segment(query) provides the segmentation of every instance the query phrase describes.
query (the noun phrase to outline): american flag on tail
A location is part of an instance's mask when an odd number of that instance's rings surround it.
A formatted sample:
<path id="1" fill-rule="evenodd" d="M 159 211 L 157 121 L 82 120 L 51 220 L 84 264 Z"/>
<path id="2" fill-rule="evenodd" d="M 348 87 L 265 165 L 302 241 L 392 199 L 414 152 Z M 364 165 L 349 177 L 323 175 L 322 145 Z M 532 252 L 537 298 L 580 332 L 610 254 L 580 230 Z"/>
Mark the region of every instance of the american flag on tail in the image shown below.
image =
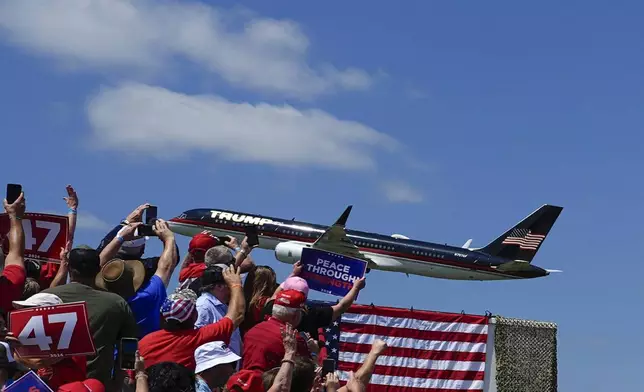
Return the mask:
<path id="1" fill-rule="evenodd" d="M 341 381 L 348 381 L 349 371 L 357 371 L 369 352 L 374 339 L 383 339 L 389 347 L 379 358 L 367 392 L 430 392 L 483 391 L 488 331 L 488 317 L 471 315 L 442 313 L 383 307 L 354 305 L 337 321 L 323 330 L 320 337 L 323 347 L 321 356 L 335 359 Z"/>
<path id="2" fill-rule="evenodd" d="M 545 235 L 532 234 L 532 232 L 528 229 L 522 229 L 516 228 L 503 240 L 502 244 L 510 244 L 519 245 L 521 249 L 536 250 L 544 239 Z"/>

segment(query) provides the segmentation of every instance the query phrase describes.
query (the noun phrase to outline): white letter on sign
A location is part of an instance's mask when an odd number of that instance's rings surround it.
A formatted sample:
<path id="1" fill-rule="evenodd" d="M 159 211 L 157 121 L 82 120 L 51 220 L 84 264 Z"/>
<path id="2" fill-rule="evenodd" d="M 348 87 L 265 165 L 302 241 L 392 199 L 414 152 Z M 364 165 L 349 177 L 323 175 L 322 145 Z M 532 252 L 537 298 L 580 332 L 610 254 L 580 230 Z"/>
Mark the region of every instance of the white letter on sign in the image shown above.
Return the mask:
<path id="1" fill-rule="evenodd" d="M 60 231 L 60 224 L 56 222 L 40 221 L 35 222 L 37 228 L 43 228 L 48 230 L 46 236 L 38 249 L 39 252 L 48 252 L 53 243 Z M 22 221 L 25 238 L 25 250 L 32 250 L 37 243 L 37 239 L 32 235 L 32 223 L 30 219 L 25 219 Z"/>
<path id="2" fill-rule="evenodd" d="M 57 348 L 60 350 L 64 349 L 68 349 L 70 344 L 74 329 L 77 322 L 77 314 L 72 312 L 72 313 L 51 314 L 48 318 L 48 320 L 51 324 L 56 323 L 64 323 L 64 325 Z"/>
<path id="3" fill-rule="evenodd" d="M 60 224 L 55 222 L 40 221 L 36 221 L 36 227 L 40 228 L 44 228 L 48 230 L 48 232 L 46 236 L 38 250 L 40 252 L 48 252 L 50 248 L 60 231 Z"/>
<path id="4" fill-rule="evenodd" d="M 32 233 L 32 224 L 30 220 L 28 219 L 23 219 L 22 223 L 25 239 L 25 250 L 32 250 L 37 241 L 36 240 L 33 236 Z"/>
<path id="5" fill-rule="evenodd" d="M 41 350 L 46 351 L 50 351 L 50 345 L 52 341 L 51 337 L 45 335 L 43 320 L 43 316 L 32 316 L 19 335 L 18 338 L 23 345 L 38 345 Z M 28 337 L 33 333 L 34 334 L 33 338 Z"/>

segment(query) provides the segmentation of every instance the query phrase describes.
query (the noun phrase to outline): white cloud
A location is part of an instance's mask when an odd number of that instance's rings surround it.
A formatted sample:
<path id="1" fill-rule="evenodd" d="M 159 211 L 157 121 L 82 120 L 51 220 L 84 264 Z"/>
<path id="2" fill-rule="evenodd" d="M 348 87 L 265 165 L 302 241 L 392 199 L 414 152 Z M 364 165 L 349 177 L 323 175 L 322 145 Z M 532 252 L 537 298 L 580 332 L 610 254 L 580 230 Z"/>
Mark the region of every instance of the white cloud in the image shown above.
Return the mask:
<path id="1" fill-rule="evenodd" d="M 390 181 L 385 181 L 380 185 L 387 199 L 392 202 L 399 203 L 418 203 L 424 200 L 422 193 L 418 190 L 414 188 L 409 184 L 405 182 L 397 180 Z"/>
<path id="2" fill-rule="evenodd" d="M 88 212 L 82 211 L 84 210 L 79 210 L 77 217 L 77 229 L 94 230 L 109 230 L 114 226 L 111 226 L 107 223 L 94 215 Z"/>
<path id="3" fill-rule="evenodd" d="M 360 90 L 368 88 L 372 83 L 371 75 L 357 68 L 339 69 L 326 63 L 313 68 L 306 60 L 310 42 L 297 24 L 288 20 L 279 20 L 226 10 L 191 1 L 147 0 L 79 0 L 49 1 L 34 0 L 0 1 L 0 36 L 12 43 L 38 53 L 49 55 L 71 65 L 102 69 L 120 68 L 153 71 L 162 70 L 173 59 L 187 60 L 221 76 L 224 80 L 235 85 L 264 92 L 280 93 L 293 98 L 309 98 L 341 89 Z"/>
<path id="4" fill-rule="evenodd" d="M 94 137 L 93 145 L 106 149 L 146 154 L 161 159 L 181 158 L 192 152 L 206 152 L 217 158 L 233 161 L 253 162 L 292 167 L 318 167 L 349 170 L 367 170 L 376 168 L 375 154 L 382 152 L 395 152 L 400 146 L 395 139 L 357 122 L 341 120 L 323 111 L 314 109 L 300 110 L 288 105 L 279 106 L 262 103 L 256 104 L 231 102 L 219 96 L 211 95 L 192 96 L 144 84 L 130 83 L 112 88 L 104 88 L 88 102 L 87 113 Z"/>

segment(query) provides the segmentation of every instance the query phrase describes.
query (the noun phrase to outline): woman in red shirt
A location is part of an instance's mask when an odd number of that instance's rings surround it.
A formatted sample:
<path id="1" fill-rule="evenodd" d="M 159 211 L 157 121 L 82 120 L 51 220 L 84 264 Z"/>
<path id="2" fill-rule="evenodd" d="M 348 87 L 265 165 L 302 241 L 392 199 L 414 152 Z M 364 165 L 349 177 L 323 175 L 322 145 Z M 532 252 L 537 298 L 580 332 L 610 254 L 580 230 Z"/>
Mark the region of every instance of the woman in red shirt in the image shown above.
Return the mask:
<path id="1" fill-rule="evenodd" d="M 254 270 L 248 273 L 244 285 L 244 294 L 247 301 L 245 316 L 244 321 L 240 327 L 240 331 L 242 335 L 263 320 L 261 314 L 265 304 L 269 298 L 271 298 L 278 286 L 275 272 L 270 266 L 258 266 Z"/>

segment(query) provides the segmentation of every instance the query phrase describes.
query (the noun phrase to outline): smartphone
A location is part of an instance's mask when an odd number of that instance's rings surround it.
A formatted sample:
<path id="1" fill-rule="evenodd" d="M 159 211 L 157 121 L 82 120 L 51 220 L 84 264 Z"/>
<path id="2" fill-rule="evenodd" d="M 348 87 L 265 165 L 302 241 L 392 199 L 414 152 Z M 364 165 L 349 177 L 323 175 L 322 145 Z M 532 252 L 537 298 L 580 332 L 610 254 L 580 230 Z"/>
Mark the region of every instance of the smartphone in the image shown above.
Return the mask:
<path id="1" fill-rule="evenodd" d="M 255 246 L 259 244 L 259 240 L 257 230 L 257 226 L 246 226 L 245 229 L 245 234 L 247 238 L 247 242 L 250 247 L 251 247 Z"/>
<path id="2" fill-rule="evenodd" d="M 12 204 L 17 200 L 20 195 L 22 191 L 22 186 L 19 184 L 7 184 L 6 199 L 8 203 L 8 204 Z"/>
<path id="3" fill-rule="evenodd" d="M 336 361 L 333 359 L 328 359 L 328 358 L 323 360 L 322 371 L 322 376 L 326 376 L 326 374 L 335 372 L 336 370 Z"/>
<path id="4" fill-rule="evenodd" d="M 157 218 L 157 206 L 150 205 L 146 210 L 145 208 L 145 218 L 143 222 L 148 225 L 154 225 L 155 222 Z"/>
<path id="5" fill-rule="evenodd" d="M 227 242 L 231 241 L 231 238 L 227 236 L 215 236 L 215 238 L 217 238 L 219 245 L 226 245 L 226 241 Z"/>
<path id="6" fill-rule="evenodd" d="M 139 226 L 138 226 L 136 230 L 134 235 L 135 237 L 148 236 L 156 236 L 156 234 L 153 229 L 153 226 L 149 224 L 144 224 Z"/>
<path id="7" fill-rule="evenodd" d="M 121 338 L 120 343 L 119 350 L 120 364 L 120 368 L 126 370 L 135 370 L 136 351 L 138 350 L 138 339 L 134 338 Z"/>

